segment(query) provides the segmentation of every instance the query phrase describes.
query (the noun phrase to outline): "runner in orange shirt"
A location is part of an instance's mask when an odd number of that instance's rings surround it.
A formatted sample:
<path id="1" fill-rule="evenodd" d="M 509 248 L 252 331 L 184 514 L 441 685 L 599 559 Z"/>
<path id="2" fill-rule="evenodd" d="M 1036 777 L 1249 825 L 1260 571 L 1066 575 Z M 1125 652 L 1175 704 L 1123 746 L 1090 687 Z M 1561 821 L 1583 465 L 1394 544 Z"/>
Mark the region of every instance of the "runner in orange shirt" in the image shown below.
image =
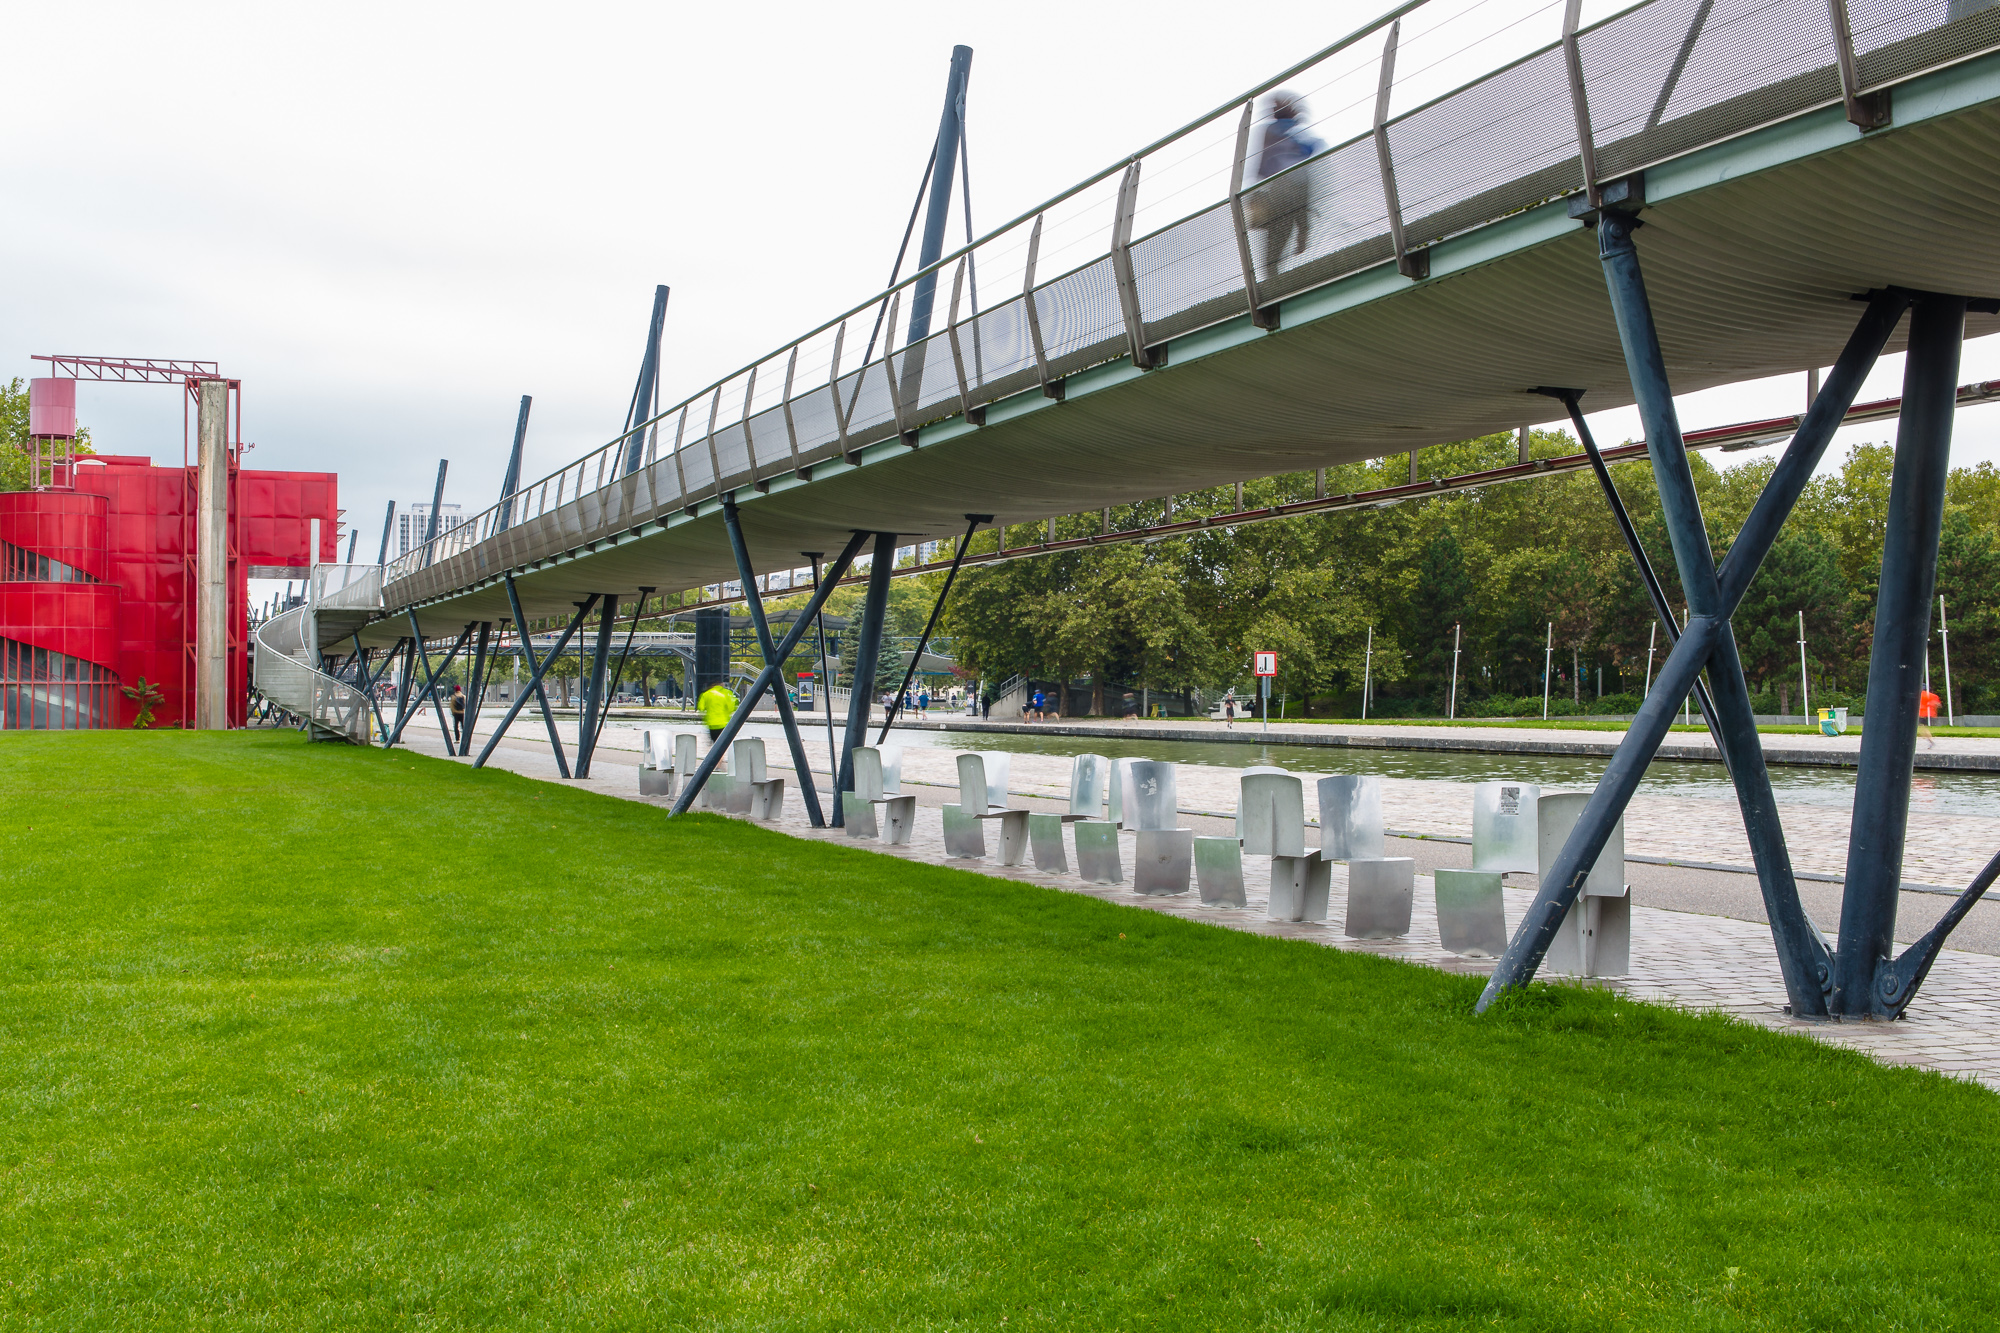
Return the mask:
<path id="1" fill-rule="evenodd" d="M 1921 693 L 1918 703 L 1919 731 L 1925 740 L 1927 748 L 1934 748 L 1935 742 L 1932 736 L 1931 727 L 1935 722 L 1941 703 L 1940 697 L 1926 687 Z"/>

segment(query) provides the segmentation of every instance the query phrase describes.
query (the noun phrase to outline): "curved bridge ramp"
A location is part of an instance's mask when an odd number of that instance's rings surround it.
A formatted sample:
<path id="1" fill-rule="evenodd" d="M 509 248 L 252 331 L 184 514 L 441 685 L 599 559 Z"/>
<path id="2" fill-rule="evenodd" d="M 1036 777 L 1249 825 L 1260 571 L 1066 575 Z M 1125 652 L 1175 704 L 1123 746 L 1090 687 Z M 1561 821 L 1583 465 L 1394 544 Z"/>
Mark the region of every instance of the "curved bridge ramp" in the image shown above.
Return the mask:
<path id="1" fill-rule="evenodd" d="M 370 745 L 376 740 L 366 693 L 309 665 L 312 652 L 305 636 L 307 608 L 301 605 L 261 623 L 255 628 L 254 685 L 264 696 L 279 707 L 303 720 L 312 739 Z"/>

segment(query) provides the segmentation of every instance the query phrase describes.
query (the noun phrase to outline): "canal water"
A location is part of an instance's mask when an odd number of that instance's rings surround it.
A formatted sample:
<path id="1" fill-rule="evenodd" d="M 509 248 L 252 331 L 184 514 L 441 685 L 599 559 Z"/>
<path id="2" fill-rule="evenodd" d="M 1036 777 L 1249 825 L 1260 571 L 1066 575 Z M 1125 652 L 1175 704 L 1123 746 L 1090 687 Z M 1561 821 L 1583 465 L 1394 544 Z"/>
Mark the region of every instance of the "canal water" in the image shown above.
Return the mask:
<path id="1" fill-rule="evenodd" d="M 1375 749 L 1350 746 L 1335 750 L 1319 746 L 1139 740 L 1070 736 L 1055 732 L 1039 734 L 897 730 L 890 741 L 904 747 L 994 751 L 1059 756 L 1093 753 L 1112 758 L 1151 758 L 1192 765 L 1236 769 L 1266 764 L 1302 773 L 1355 773 L 1402 779 L 1472 783 L 1500 778 L 1560 787 L 1588 787 L 1597 783 L 1607 762 L 1604 758 Z M 2000 818 L 2000 773 L 1923 771 L 1913 778 L 1911 809 L 1928 813 Z M 1782 803 L 1852 808 L 1854 769 L 1779 765 L 1769 769 L 1776 797 Z M 1662 760 L 1649 766 L 1640 794 L 1733 799 L 1734 790 L 1720 764 Z M 823 717 L 816 728 L 807 723 L 808 755 L 818 763 L 828 755 Z M 748 733 L 766 735 L 774 759 L 782 748 L 782 732 L 775 724 L 753 724 Z"/>

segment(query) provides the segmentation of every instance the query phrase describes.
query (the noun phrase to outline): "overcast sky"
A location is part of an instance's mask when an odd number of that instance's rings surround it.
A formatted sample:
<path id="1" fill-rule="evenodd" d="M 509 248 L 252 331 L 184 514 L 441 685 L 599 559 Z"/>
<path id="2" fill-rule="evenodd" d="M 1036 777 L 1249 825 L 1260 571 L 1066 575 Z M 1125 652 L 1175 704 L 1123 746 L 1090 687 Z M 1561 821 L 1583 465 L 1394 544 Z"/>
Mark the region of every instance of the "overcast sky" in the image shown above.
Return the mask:
<path id="1" fill-rule="evenodd" d="M 976 225 L 993 226 L 1225 100 L 1362 23 L 1381 5 L 1052 4 L 1028 0 L 1006 5 L 223 5 L 23 5 L 9 14 L 10 72 L 0 84 L 0 126 L 14 187 L 0 223 L 9 279 L 0 290 L 0 376 L 39 374 L 31 353 L 211 358 L 243 383 L 251 466 L 339 472 L 342 501 L 373 559 L 385 500 L 428 500 L 438 458 L 452 462 L 447 498 L 476 511 L 495 500 L 520 394 L 535 395 L 525 475 L 541 476 L 616 434 L 632 390 L 654 283 L 671 285 L 661 400 L 671 403 L 880 289 L 934 133 L 952 44 L 975 48 L 968 117 Z M 101 450 L 179 461 L 182 410 L 171 387 L 85 384 L 78 405 Z M 1705 393 L 1682 406 L 1689 429 L 1802 409 L 1803 378 Z M 1561 5 L 1540 0 L 1448 0 L 1473 16 L 1446 31 L 1513 22 L 1512 41 L 1554 38 Z M 1961 414 L 1955 462 L 2000 457 L 2000 415 L 1989 407 Z M 1970 345 L 1962 380 L 2000 376 L 2000 346 Z M 1880 367 L 1864 398 L 1897 393 L 1901 358 Z M 1606 413 L 1598 426 L 1608 441 L 1637 433 L 1631 413 Z M 1890 422 L 1842 436 L 1889 439 Z"/>

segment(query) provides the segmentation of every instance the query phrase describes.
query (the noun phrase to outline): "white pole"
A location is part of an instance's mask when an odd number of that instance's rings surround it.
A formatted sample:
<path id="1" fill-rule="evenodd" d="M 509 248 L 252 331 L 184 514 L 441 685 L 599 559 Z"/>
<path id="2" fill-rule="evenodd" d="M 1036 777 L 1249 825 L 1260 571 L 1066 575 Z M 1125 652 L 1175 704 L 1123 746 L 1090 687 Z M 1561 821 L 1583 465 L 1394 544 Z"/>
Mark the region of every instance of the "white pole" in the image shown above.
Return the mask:
<path id="1" fill-rule="evenodd" d="M 1801 676 L 1801 708 L 1808 725 L 1811 725 L 1812 717 L 1809 700 L 1809 679 L 1807 669 L 1806 643 L 1802 609 L 1798 612 L 1799 624 L 1799 641 Z"/>
<path id="2" fill-rule="evenodd" d="M 1642 691 L 1642 699 L 1650 694 L 1650 679 L 1653 666 L 1655 651 L 1655 640 L 1657 633 L 1658 625 L 1656 619 L 1649 627 L 1649 638 L 1648 655 L 1644 687 Z"/>
<path id="3" fill-rule="evenodd" d="M 1361 720 L 1366 721 L 1372 668 L 1372 624 L 1368 628 L 1364 664 L 1364 684 L 1361 705 Z"/>
<path id="4" fill-rule="evenodd" d="M 1542 719 L 1547 721 L 1549 714 L 1550 681 L 1552 662 L 1552 622 L 1548 622 L 1548 626 L 1545 647 L 1544 692 Z"/>
<path id="5" fill-rule="evenodd" d="M 1939 599 L 1940 631 L 1942 642 L 1945 689 L 1944 693 L 1949 725 L 1955 725 L 1955 712 L 1952 700 L 1948 639 L 1948 630 L 1944 597 L 1940 594 Z"/>
<path id="6" fill-rule="evenodd" d="M 1454 649 L 1452 675 L 1448 711 L 1448 720 L 1455 720 L 1456 681 L 1459 668 L 1462 623 L 1454 623 Z"/>
<path id="7" fill-rule="evenodd" d="M 1684 725 L 1691 725 L 1691 708 L 1692 688 L 1690 687 L 1689 694 L 1684 700 Z M 1684 629 L 1689 622 L 1690 612 L 1684 608 Z"/>

